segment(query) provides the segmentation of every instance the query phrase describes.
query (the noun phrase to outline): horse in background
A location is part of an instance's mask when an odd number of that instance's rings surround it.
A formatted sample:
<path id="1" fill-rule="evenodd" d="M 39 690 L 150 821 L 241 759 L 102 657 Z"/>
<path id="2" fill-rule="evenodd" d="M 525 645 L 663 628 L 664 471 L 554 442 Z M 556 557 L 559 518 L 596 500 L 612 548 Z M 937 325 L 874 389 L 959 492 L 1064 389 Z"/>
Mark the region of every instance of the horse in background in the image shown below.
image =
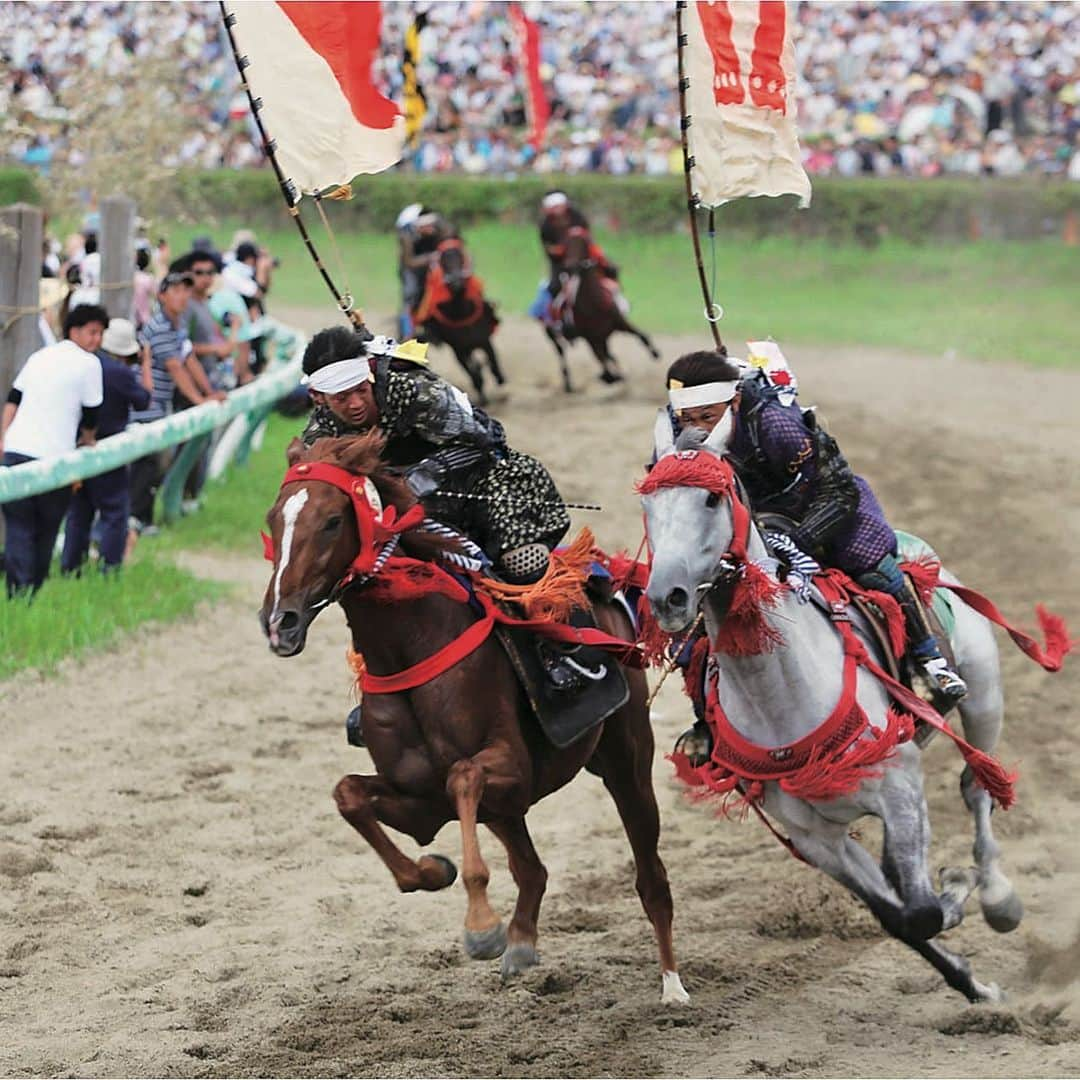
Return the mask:
<path id="1" fill-rule="evenodd" d="M 481 279 L 473 273 L 471 262 L 460 239 L 453 237 L 441 242 L 436 250 L 434 263 L 428 273 L 425 291 L 413 316 L 415 324 L 421 327 L 427 340 L 448 345 L 471 381 L 479 405 L 488 403 L 484 382 L 483 360 L 474 356 L 478 351 L 486 357 L 489 371 L 498 386 L 506 383 L 492 340 L 498 321 L 491 303 L 485 298 Z"/>
<path id="2" fill-rule="evenodd" d="M 580 226 L 572 226 L 567 230 L 562 265 L 562 287 L 551 303 L 551 319 L 542 319 L 546 334 L 558 354 L 564 392 L 573 392 L 566 356 L 566 345 L 581 337 L 588 343 L 601 367 L 600 379 L 607 383 L 619 383 L 624 377 L 608 345 L 608 340 L 615 332 L 624 332 L 638 337 L 655 361 L 661 357 L 650 337 L 630 322 L 622 309 L 624 304 L 616 282 L 603 274 L 594 257 L 588 231 Z"/>
<path id="3" fill-rule="evenodd" d="M 381 463 L 382 437 L 377 433 L 353 439 L 321 439 L 308 451 L 295 439 L 286 452 L 290 468 L 268 517 L 267 554 L 274 566 L 261 611 L 261 623 L 277 656 L 295 656 L 304 649 L 308 627 L 319 612 L 336 601 L 345 609 L 353 649 L 365 664 L 365 678 L 387 681 L 421 667 L 430 675 L 433 661 L 449 650 L 457 661 L 404 690 L 366 688 L 362 703 L 363 738 L 377 770 L 374 775 L 347 775 L 334 790 L 339 811 L 381 857 L 402 892 L 444 890 L 458 873 L 450 860 L 436 854 L 410 859 L 382 828 L 385 824 L 428 846 L 444 823 L 457 818 L 462 833 L 462 878 L 468 896 L 464 944 L 472 959 L 501 958 L 504 980 L 536 964 L 537 921 L 548 875 L 533 846 L 525 821 L 529 807 L 569 782 L 583 768 L 600 777 L 616 805 L 634 855 L 637 891 L 656 934 L 662 970 L 662 1002 L 688 1001 L 677 972 L 672 940 L 672 900 L 665 867 L 658 853 L 659 816 L 651 775 L 654 748 L 643 672 L 626 668 L 629 698 L 609 717 L 560 750 L 543 736 L 508 655 L 494 635 L 475 636 L 483 627 L 463 590 L 437 568 L 441 557 L 457 550 L 443 528 L 433 533 L 409 488 Z M 508 931 L 487 898 L 489 872 L 478 845 L 477 822 L 485 824 L 505 846 L 519 894 Z M 628 615 L 616 603 L 596 601 L 593 606 L 597 627 L 630 644 L 636 637 Z M 443 579 L 444 588 L 426 588 L 424 583 Z M 465 634 L 471 649 L 456 651 Z M 391 558 L 393 550 L 412 558 Z"/>

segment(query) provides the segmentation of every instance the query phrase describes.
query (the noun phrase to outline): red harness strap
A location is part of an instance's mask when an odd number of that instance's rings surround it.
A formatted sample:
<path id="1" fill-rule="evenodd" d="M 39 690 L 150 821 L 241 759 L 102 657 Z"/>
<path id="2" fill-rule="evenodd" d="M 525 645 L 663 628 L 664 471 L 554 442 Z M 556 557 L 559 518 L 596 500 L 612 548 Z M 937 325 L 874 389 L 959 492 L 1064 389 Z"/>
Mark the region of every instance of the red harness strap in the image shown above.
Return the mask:
<path id="1" fill-rule="evenodd" d="M 533 631 L 552 640 L 566 644 L 584 644 L 602 649 L 626 666 L 642 668 L 645 660 L 635 644 L 593 628 L 579 628 L 537 619 L 521 619 L 513 617 L 498 607 L 492 599 L 480 591 L 475 596 L 484 609 L 484 617 L 470 626 L 457 638 L 424 660 L 392 675 L 378 676 L 364 671 L 361 677 L 361 689 L 366 693 L 396 693 L 416 688 L 443 674 L 477 649 L 490 635 L 496 623 Z"/>

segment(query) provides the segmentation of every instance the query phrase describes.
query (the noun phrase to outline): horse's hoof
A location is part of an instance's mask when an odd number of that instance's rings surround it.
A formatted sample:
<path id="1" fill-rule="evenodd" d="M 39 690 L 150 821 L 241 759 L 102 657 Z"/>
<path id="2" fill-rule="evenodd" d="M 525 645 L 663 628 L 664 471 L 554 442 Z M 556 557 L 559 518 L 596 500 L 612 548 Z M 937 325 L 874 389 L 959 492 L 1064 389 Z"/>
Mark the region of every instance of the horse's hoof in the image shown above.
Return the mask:
<path id="1" fill-rule="evenodd" d="M 1002 899 L 995 902 L 988 902 L 985 897 L 980 897 L 981 909 L 985 921 L 993 930 L 999 933 L 1007 933 L 1017 928 L 1023 918 L 1024 910 L 1023 903 L 1015 891 L 1011 891 Z"/>
<path id="2" fill-rule="evenodd" d="M 608 384 L 614 384 L 623 381 L 623 376 L 618 372 L 610 370 L 604 370 L 599 377 L 604 382 Z"/>
<path id="3" fill-rule="evenodd" d="M 1007 995 L 997 983 L 983 984 L 973 980 L 977 996 L 974 1000 L 973 1004 L 1004 1004 L 1007 1000 Z"/>
<path id="4" fill-rule="evenodd" d="M 485 960 L 497 958 L 504 953 L 507 945 L 507 936 L 503 923 L 499 923 L 485 931 L 471 931 L 466 929 L 464 935 L 464 945 L 466 953 L 470 959 L 479 960 Z"/>
<path id="5" fill-rule="evenodd" d="M 509 945 L 502 956 L 501 971 L 501 977 L 504 982 L 539 964 L 539 957 L 534 946 L 526 942 L 518 942 Z"/>
<path id="6" fill-rule="evenodd" d="M 689 1004 L 690 996 L 683 986 L 679 974 L 674 971 L 664 971 L 661 1000 L 661 1004 Z"/>
<path id="7" fill-rule="evenodd" d="M 656 350 L 651 348 L 650 353 L 651 358 L 655 361 L 659 361 L 661 358 L 661 354 Z"/>
<path id="8" fill-rule="evenodd" d="M 422 855 L 418 860 L 417 864 L 423 871 L 430 867 L 438 869 L 442 876 L 441 885 L 437 877 L 431 887 L 431 891 L 443 890 L 453 884 L 457 877 L 457 868 L 451 860 L 441 855 L 436 854 Z"/>

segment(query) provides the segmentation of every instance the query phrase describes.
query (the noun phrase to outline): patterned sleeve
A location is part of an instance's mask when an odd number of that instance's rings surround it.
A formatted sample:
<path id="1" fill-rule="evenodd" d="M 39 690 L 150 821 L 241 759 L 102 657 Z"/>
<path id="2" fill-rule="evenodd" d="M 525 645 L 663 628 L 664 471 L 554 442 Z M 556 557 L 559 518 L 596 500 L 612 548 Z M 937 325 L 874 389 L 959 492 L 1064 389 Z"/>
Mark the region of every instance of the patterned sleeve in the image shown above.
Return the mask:
<path id="1" fill-rule="evenodd" d="M 762 410 L 759 427 L 761 449 L 777 472 L 786 473 L 792 481 L 801 476 L 801 485 L 811 486 L 817 478 L 818 465 L 815 439 L 803 419 L 800 409 L 795 405 L 783 406 L 778 403 L 768 403 Z"/>
<path id="2" fill-rule="evenodd" d="M 380 402 L 380 421 L 385 428 L 399 435 L 415 434 L 435 446 L 468 446 L 483 450 L 501 449 L 506 445 L 502 426 L 480 410 L 473 407 L 464 393 L 442 379 L 396 371 L 389 371 L 384 402 Z"/>

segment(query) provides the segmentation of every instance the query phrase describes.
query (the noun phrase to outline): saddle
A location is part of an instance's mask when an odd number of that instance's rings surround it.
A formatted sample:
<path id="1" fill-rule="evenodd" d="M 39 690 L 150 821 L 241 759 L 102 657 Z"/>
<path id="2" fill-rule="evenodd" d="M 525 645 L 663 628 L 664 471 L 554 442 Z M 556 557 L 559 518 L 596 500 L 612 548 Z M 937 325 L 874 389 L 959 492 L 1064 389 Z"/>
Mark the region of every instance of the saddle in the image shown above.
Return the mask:
<path id="1" fill-rule="evenodd" d="M 543 735 L 558 749 L 566 748 L 583 737 L 625 704 L 629 698 L 629 686 L 621 665 L 609 654 L 598 648 L 582 645 L 562 653 L 562 665 L 577 674 L 576 684 L 563 690 L 554 686 L 544 665 L 544 650 L 562 648 L 550 642 L 540 642 L 532 631 L 499 625 L 495 632 L 513 667 Z M 602 567 L 590 574 L 587 591 L 592 603 L 612 600 L 610 581 Z M 579 628 L 597 626 L 591 610 L 576 609 L 571 613 L 570 624 Z"/>
<path id="2" fill-rule="evenodd" d="M 897 660 L 891 646 L 886 618 L 880 608 L 863 596 L 852 596 L 851 612 L 856 631 L 873 645 L 882 666 L 890 676 L 900 682 L 929 704 L 943 717 L 958 705 L 956 700 L 938 691 L 907 655 Z M 925 617 L 950 665 L 956 665 L 947 626 L 952 620 L 951 608 L 947 596 L 938 588 L 930 605 L 922 604 Z M 914 742 L 924 748 L 938 732 L 922 720 L 916 720 Z"/>

